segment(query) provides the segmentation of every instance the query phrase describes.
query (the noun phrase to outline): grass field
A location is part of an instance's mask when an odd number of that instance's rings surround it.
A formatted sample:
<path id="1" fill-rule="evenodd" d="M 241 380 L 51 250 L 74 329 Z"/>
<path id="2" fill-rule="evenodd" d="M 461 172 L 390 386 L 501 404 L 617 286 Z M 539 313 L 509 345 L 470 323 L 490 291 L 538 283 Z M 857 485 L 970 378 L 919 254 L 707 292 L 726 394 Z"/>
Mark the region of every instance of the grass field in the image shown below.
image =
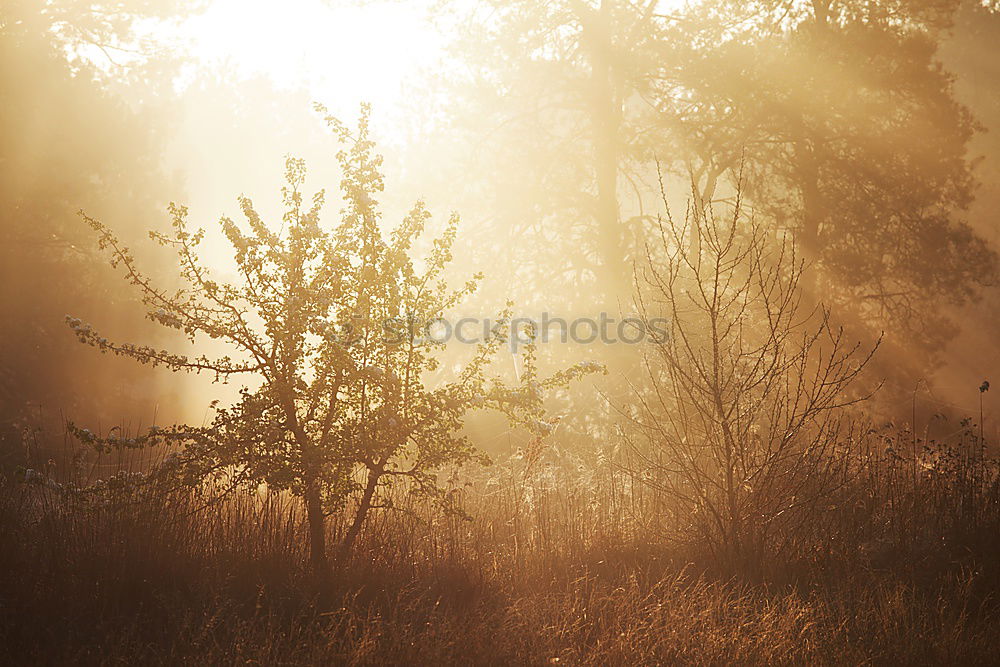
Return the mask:
<path id="1" fill-rule="evenodd" d="M 534 473 L 509 461 L 457 490 L 471 519 L 447 515 L 428 502 L 401 494 L 395 511 L 375 514 L 348 562 L 337 563 L 330 581 L 310 573 L 304 513 L 296 499 L 263 491 L 217 495 L 207 490 L 165 491 L 123 474 L 98 492 L 71 492 L 35 473 L 29 483 L 8 479 L 0 491 L 3 538 L 0 543 L 0 645 L 5 663 L 398 664 L 979 664 L 996 663 L 996 637 L 1000 636 L 997 477 L 992 463 L 955 456 L 952 468 L 922 466 L 915 476 L 906 458 L 884 456 L 870 462 L 815 523 L 824 527 L 791 548 L 735 571 L 722 567 L 698 541 L 669 539 L 655 498 L 612 467 L 591 477 L 588 487 L 560 485 L 558 473 L 542 462 Z M 334 538 L 344 530 L 345 517 L 334 514 L 329 527 Z"/>

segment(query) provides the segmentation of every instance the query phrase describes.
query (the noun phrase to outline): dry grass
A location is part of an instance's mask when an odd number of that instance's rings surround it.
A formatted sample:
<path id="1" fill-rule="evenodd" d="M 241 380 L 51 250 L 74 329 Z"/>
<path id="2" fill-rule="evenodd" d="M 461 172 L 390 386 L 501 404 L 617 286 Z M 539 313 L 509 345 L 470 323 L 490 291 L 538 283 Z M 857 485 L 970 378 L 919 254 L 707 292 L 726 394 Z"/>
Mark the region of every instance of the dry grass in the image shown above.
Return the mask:
<path id="1" fill-rule="evenodd" d="M 494 471 L 494 480 L 463 490 L 473 522 L 445 515 L 415 499 L 400 497 L 400 511 L 378 515 L 367 527 L 352 561 L 340 567 L 330 588 L 320 591 L 309 573 L 302 513 L 296 501 L 269 493 L 238 493 L 217 500 L 206 494 L 119 488 L 82 503 L 42 484 L 5 483 L 0 489 L 0 656 L 7 662 L 294 664 L 732 664 L 987 663 L 996 661 L 997 514 L 995 468 L 980 459 L 954 456 L 913 476 L 912 461 L 893 452 L 870 456 L 829 512 L 816 520 L 823 529 L 814 543 L 804 535 L 793 553 L 750 576 L 722 571 L 692 543 L 667 545 L 649 529 L 656 501 L 646 495 L 624 500 L 628 486 L 614 470 L 591 478 L 586 492 L 552 482 L 560 473 L 540 464 L 535 472 L 511 467 Z M 335 516 L 330 530 L 344 530 Z"/>

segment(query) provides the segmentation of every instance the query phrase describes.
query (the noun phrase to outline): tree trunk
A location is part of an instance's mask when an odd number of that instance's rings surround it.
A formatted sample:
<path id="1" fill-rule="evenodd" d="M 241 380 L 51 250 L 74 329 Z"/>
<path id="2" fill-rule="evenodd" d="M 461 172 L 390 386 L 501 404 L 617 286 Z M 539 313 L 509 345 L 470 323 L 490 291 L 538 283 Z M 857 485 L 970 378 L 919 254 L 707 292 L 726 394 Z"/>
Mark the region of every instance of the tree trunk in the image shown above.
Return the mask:
<path id="1" fill-rule="evenodd" d="M 344 563 L 349 556 L 358 535 L 370 509 L 378 482 L 382 475 L 381 469 L 369 470 L 368 477 L 362 497 L 353 521 L 344 537 L 338 551 L 338 562 Z"/>
<path id="2" fill-rule="evenodd" d="M 797 169 L 803 208 L 801 241 L 803 249 L 806 253 L 806 259 L 812 262 L 818 262 L 820 258 L 820 229 L 825 213 L 823 199 L 820 188 L 818 165 L 814 149 L 804 141 L 798 151 Z"/>
<path id="3" fill-rule="evenodd" d="M 797 183 L 802 200 L 802 217 L 798 241 L 805 260 L 812 266 L 804 287 L 805 306 L 814 307 L 819 303 L 822 291 L 819 270 L 823 257 L 820 234 L 827 215 L 826 202 L 821 189 L 820 180 L 821 153 L 824 141 L 809 127 L 809 120 L 804 116 L 796 119 L 794 162 Z M 821 53 L 828 47 L 827 42 L 831 4 L 829 0 L 812 0 L 815 22 L 814 47 Z"/>
<path id="4" fill-rule="evenodd" d="M 619 215 L 617 191 L 618 149 L 621 118 L 621 111 L 615 83 L 612 0 L 603 0 L 589 27 L 588 41 L 590 49 L 592 85 L 592 121 L 597 191 L 596 209 L 598 252 L 602 265 L 601 290 L 606 300 L 605 307 L 613 313 L 619 300 L 626 299 L 630 293 L 631 277 L 626 260 Z"/>
<path id="5" fill-rule="evenodd" d="M 310 539 L 310 560 L 313 572 L 321 577 L 327 576 L 329 572 L 329 564 L 326 552 L 326 535 L 325 516 L 323 511 L 319 480 L 315 477 L 311 477 L 307 482 L 305 498 Z"/>

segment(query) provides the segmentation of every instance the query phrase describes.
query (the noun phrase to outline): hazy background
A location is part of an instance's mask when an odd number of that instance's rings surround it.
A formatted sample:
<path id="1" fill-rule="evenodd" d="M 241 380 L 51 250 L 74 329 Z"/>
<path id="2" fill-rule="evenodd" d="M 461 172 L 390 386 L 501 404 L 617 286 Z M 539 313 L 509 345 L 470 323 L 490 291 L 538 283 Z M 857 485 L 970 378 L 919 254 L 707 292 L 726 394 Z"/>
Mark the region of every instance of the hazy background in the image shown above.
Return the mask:
<path id="1" fill-rule="evenodd" d="M 245 192 L 263 212 L 276 213 L 285 154 L 307 159 L 310 187 L 336 192 L 335 143 L 312 103 L 351 123 L 362 100 L 374 104 L 373 125 L 386 161 L 385 218 L 391 222 L 422 196 L 440 221 L 456 209 L 464 219 L 454 276 L 482 270 L 488 279 L 468 311 L 487 316 L 512 297 L 527 314 L 546 310 L 561 316 L 630 311 L 630 267 L 658 211 L 657 162 L 676 213 L 694 193 L 725 206 L 735 191 L 734 175 L 744 165 L 744 197 L 777 227 L 800 233 L 816 266 L 815 291 L 861 339 L 887 334 L 876 371 L 888 380 L 877 407 L 886 418 L 911 419 L 947 433 L 943 420 L 979 413 L 979 385 L 1000 367 L 996 324 L 1000 303 L 992 254 L 1000 240 L 1000 61 L 996 57 L 1000 18 L 977 0 L 933 2 L 502 2 L 144 1 L 5 0 L 0 18 L 0 279 L 0 426 L 7 458 L 19 445 L 23 428 L 42 428 L 54 447 L 62 442 L 61 419 L 108 425 L 204 419 L 206 401 L 228 391 L 200 378 L 183 378 L 105 359 L 76 341 L 62 321 L 66 313 L 101 324 L 110 336 L 173 342 L 148 324 L 116 272 L 107 267 L 75 213 L 81 208 L 116 229 L 159 277 L 170 281 L 170 258 L 152 248 L 145 231 L 168 225 L 167 202 L 185 203 L 200 225 L 239 213 L 236 196 Z M 573 409 L 584 412 L 604 400 L 588 384 Z M 550 354 L 605 358 L 608 350 L 560 350 Z M 221 273 L 228 269 L 222 245 L 210 240 Z M 614 392 L 614 376 L 599 390 Z M 995 392 L 984 395 L 989 414 Z"/>

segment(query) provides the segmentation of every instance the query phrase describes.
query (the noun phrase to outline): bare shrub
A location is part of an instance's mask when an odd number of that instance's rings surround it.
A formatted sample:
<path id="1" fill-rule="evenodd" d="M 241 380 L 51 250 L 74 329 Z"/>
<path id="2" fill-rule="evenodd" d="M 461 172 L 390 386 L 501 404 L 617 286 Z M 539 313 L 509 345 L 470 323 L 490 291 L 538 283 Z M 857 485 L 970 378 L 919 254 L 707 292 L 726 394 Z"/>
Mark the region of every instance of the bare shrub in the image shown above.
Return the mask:
<path id="1" fill-rule="evenodd" d="M 851 426 L 842 409 L 864 397 L 847 391 L 876 350 L 847 342 L 843 330 L 833 326 L 828 309 L 804 305 L 800 286 L 805 268 L 792 239 L 757 220 L 737 196 L 730 212 L 724 216 L 705 203 L 690 204 L 682 222 L 667 214 L 658 218 L 658 236 L 646 246 L 644 266 L 637 270 L 640 316 L 669 319 L 668 333 L 655 338 L 645 354 L 643 386 L 636 389 L 636 405 L 626 410 L 627 463 L 635 479 L 666 497 L 673 518 L 666 527 L 704 543 L 722 563 L 742 567 L 765 555 L 783 552 L 847 473 L 841 445 L 851 441 Z"/>

